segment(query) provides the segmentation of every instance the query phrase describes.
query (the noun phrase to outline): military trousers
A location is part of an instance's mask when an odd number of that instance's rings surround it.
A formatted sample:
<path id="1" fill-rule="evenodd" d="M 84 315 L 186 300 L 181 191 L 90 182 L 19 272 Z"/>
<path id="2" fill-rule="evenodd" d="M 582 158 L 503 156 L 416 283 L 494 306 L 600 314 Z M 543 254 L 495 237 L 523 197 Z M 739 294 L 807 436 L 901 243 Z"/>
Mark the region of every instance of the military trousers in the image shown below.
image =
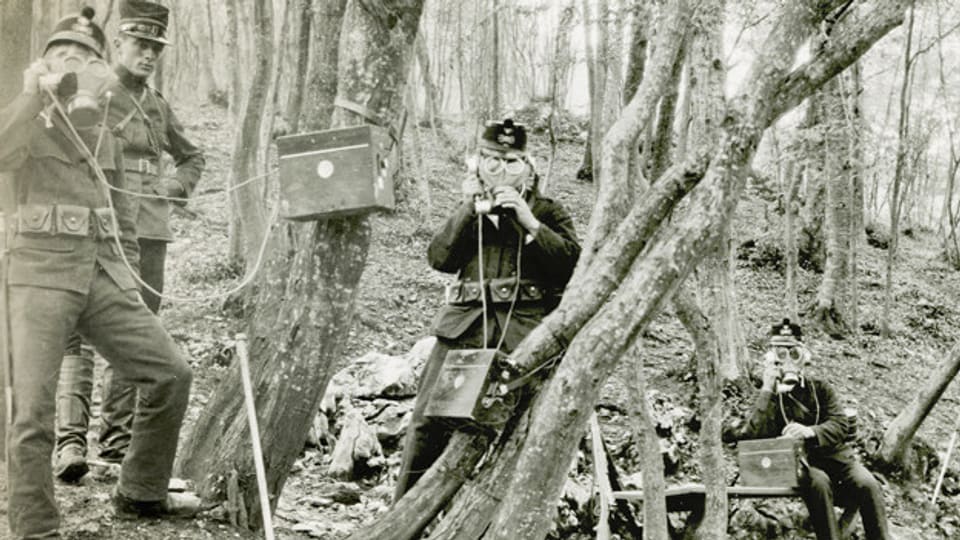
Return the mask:
<path id="1" fill-rule="evenodd" d="M 85 450 L 87 445 L 87 434 L 90 422 L 94 372 L 94 362 L 92 350 L 75 334 L 68 343 L 63 362 L 57 394 L 57 421 L 56 425 L 57 451 L 62 450 L 68 446 L 75 445 Z M 136 387 L 132 384 L 115 377 L 112 367 L 108 364 L 103 372 L 102 401 L 100 419 L 101 427 L 99 437 L 100 457 L 109 461 L 121 461 L 129 445 L 137 396 Z M 167 241 L 139 238 L 140 256 L 140 277 L 145 283 L 158 292 L 163 293 L 164 275 Z M 140 293 L 151 313 L 158 313 L 162 297 L 145 289 Z"/>
<path id="2" fill-rule="evenodd" d="M 844 506 L 855 505 L 859 506 L 859 511 L 867 540 L 889 540 L 889 535 L 882 490 L 876 478 L 861 464 L 853 458 L 829 458 L 813 461 L 810 466 L 808 478 L 801 488 L 802 496 L 809 512 L 811 522 L 818 540 L 842 540 L 834 508 L 835 503 Z"/>
<path id="3" fill-rule="evenodd" d="M 143 303 L 136 290 L 122 290 L 101 268 L 84 293 L 28 286 L 10 286 L 12 373 L 14 393 L 12 400 L 12 421 L 7 430 L 8 460 L 8 519 L 14 539 L 45 537 L 59 529 L 59 515 L 54 496 L 51 459 L 55 441 L 54 419 L 57 382 L 64 350 L 70 335 L 76 331 L 107 358 L 118 376 L 135 384 L 141 396 L 133 423 L 131 445 L 122 463 L 118 489 L 125 497 L 145 501 L 160 501 L 166 497 L 180 429 L 188 400 L 192 374 L 189 366 L 158 318 Z"/>

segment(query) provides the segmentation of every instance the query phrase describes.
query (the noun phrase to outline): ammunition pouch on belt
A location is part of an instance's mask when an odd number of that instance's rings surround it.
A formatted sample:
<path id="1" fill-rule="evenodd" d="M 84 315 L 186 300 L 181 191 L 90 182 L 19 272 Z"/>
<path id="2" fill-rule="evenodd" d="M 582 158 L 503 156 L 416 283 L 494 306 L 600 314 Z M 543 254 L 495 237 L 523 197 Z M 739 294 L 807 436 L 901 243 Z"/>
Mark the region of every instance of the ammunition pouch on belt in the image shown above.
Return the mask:
<path id="1" fill-rule="evenodd" d="M 480 303 L 484 288 L 488 293 L 488 299 L 492 304 L 512 303 L 515 298 L 517 302 L 535 302 L 553 298 L 559 295 L 555 289 L 545 287 L 531 280 L 521 279 L 519 280 L 515 277 L 504 277 L 486 280 L 486 287 L 482 287 L 478 281 L 459 281 L 448 285 L 446 291 L 446 303 L 453 305 L 471 305 Z"/>
<path id="2" fill-rule="evenodd" d="M 18 233 L 26 235 L 56 235 L 80 237 L 89 237 L 98 239 L 113 238 L 117 236 L 117 228 L 113 212 L 110 208 L 103 208 L 91 209 L 86 207 L 71 205 L 20 205 L 11 224 Z"/>

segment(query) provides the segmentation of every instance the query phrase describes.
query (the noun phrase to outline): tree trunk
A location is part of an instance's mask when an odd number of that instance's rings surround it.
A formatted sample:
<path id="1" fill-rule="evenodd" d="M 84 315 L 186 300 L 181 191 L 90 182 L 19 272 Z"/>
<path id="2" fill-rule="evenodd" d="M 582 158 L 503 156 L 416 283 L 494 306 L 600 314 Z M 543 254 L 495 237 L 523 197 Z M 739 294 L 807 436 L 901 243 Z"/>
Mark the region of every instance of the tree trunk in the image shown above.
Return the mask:
<path id="1" fill-rule="evenodd" d="M 826 256 L 823 277 L 817 295 L 813 318 L 825 333 L 834 337 L 846 336 L 851 331 L 852 305 L 851 283 L 856 279 L 850 266 L 852 245 L 852 224 L 856 210 L 851 207 L 853 181 L 858 175 L 859 164 L 854 153 L 856 146 L 855 139 L 861 135 L 854 130 L 853 118 L 848 118 L 848 102 L 858 98 L 849 91 L 848 74 L 842 74 L 828 83 L 811 101 L 810 106 L 816 108 L 818 134 L 822 142 L 822 151 L 819 156 L 823 174 L 822 181 L 825 185 L 826 197 L 824 208 L 824 221 Z"/>
<path id="2" fill-rule="evenodd" d="M 702 540 L 721 540 L 726 538 L 727 522 L 727 500 L 723 448 L 721 439 L 722 405 L 722 384 L 719 367 L 722 353 L 719 340 L 708 319 L 699 308 L 692 294 L 682 289 L 673 298 L 678 317 L 694 341 L 701 418 L 700 443 L 701 468 L 705 487 L 705 502 L 704 515 L 695 533 L 695 538 Z"/>
<path id="3" fill-rule="evenodd" d="M 908 138 L 910 130 L 909 124 L 910 114 L 911 58 L 911 52 L 914 27 L 914 8 L 911 7 L 904 50 L 904 72 L 900 95 L 900 115 L 898 127 L 898 146 L 893 184 L 891 188 L 891 195 L 889 208 L 890 222 L 890 241 L 887 252 L 883 310 L 881 325 L 881 332 L 884 337 L 889 337 L 891 333 L 890 324 L 890 314 L 893 302 L 893 273 L 896 254 L 899 238 L 899 228 L 901 204 L 901 187 L 904 181 Z"/>
<path id="4" fill-rule="evenodd" d="M 632 397 L 630 415 L 634 436 L 641 450 L 642 459 L 641 466 L 644 494 L 643 540 L 664 540 L 668 538 L 668 529 L 663 458 L 659 437 L 656 431 L 656 422 L 652 415 L 647 397 L 646 384 L 642 354 L 642 346 L 638 338 L 629 349 L 628 358 L 624 359 L 630 367 L 632 375 L 631 386 Z"/>
<path id="5" fill-rule="evenodd" d="M 300 0 L 299 30 L 296 42 L 295 66 L 296 72 L 290 86 L 286 109 L 285 118 L 293 133 L 297 133 L 299 129 L 299 123 L 306 89 L 305 87 L 310 66 L 310 56 L 312 24 L 312 0 Z"/>
<path id="6" fill-rule="evenodd" d="M 785 254 L 785 297 L 786 313 L 792 321 L 799 321 L 799 311 L 796 280 L 798 272 L 796 229 L 795 224 L 797 216 L 797 197 L 802 175 L 802 168 L 792 159 L 787 162 L 785 169 L 786 185 L 783 192 L 784 200 L 784 217 L 783 242 Z"/>
<path id="7" fill-rule="evenodd" d="M 919 428 L 960 370 L 960 346 L 955 346 L 938 371 L 910 402 L 887 427 L 878 455 L 881 461 L 891 466 L 898 467 L 902 466 L 909 449 L 911 441 Z"/>
<path id="8" fill-rule="evenodd" d="M 274 72 L 274 55 L 273 0 L 256 0 L 253 5 L 256 26 L 253 38 L 256 55 L 255 71 L 241 110 L 242 120 L 237 129 L 233 153 L 233 160 L 229 185 L 234 186 L 260 175 L 260 162 L 262 142 L 260 136 L 261 126 L 265 116 L 269 116 L 272 107 L 268 107 L 268 96 Z M 253 182 L 230 192 L 231 207 L 231 220 L 230 259 L 247 266 L 257 257 L 267 231 L 267 225 L 260 182 Z"/>
<path id="9" fill-rule="evenodd" d="M 0 79 L 0 107 L 4 107 L 20 94 L 23 86 L 22 73 L 30 63 L 32 26 L 32 6 L 30 1 L 23 0 L 0 2 L 0 38 L 3 42 L 0 48 L 0 71 L 3 75 Z M 0 172 L 0 214 L 2 214 L 9 203 L 16 200 L 13 193 L 12 179 L 8 174 Z M 6 433 L 6 384 L 3 384 L 4 390 L 0 391 L 0 441 L 0 455 L 5 455 Z M 0 357 L 0 383 L 6 381 L 7 358 Z M 0 339 L 6 340 L 6 326 L 0 330 Z M 0 275 L 0 287 L 6 287 L 5 276 Z M 5 313 L 0 313 L 0 324 L 6 324 Z M 8 352 L 5 346 L 0 346 L 3 355 Z M 0 310 L 6 310 L 6 305 L 0 305 Z"/>
<path id="10" fill-rule="evenodd" d="M 289 249 L 274 249 L 257 300 L 258 309 L 249 325 L 254 385 L 271 501 L 274 505 L 295 459 L 299 455 L 329 379 L 342 352 L 354 310 L 358 284 L 365 265 L 370 241 L 369 222 L 363 215 L 288 226 Z M 337 98 L 360 104 L 388 122 L 395 123 L 402 111 L 404 88 L 423 0 L 378 1 L 381 9 L 369 10 L 368 0 L 352 0 L 347 6 L 341 24 L 329 19 L 314 28 L 335 34 L 343 27 L 339 40 L 326 42 L 327 46 L 339 48 Z M 194 481 L 206 500 L 224 500 L 224 480 L 234 471 L 240 475 L 243 502 L 254 524 L 258 522 L 259 508 L 241 396 L 236 392 L 238 372 L 234 369 L 225 377 L 198 420 L 181 456 L 177 470 Z M 320 129 L 330 106 L 306 102 L 305 129 Z M 362 119 L 343 109 L 336 109 L 331 123 L 338 127 L 362 124 Z M 330 14 L 339 1 L 333 0 L 323 11 Z M 314 62 L 324 62 L 323 54 L 314 58 Z"/>

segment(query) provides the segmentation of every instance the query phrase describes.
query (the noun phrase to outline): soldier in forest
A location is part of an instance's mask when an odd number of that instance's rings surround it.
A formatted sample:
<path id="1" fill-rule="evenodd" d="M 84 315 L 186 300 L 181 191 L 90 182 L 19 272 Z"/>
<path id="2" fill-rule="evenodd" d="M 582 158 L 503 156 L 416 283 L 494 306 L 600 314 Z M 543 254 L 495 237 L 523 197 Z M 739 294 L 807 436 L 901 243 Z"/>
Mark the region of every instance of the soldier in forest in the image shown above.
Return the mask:
<path id="1" fill-rule="evenodd" d="M 470 174 L 462 186 L 464 200 L 433 237 L 428 249 L 428 262 L 435 270 L 457 274 L 459 281 L 448 290 L 447 303 L 437 315 L 432 330 L 439 342 L 423 369 L 413 414 L 403 447 L 403 454 L 395 495 L 396 500 L 411 488 L 442 452 L 451 435 L 441 422 L 424 416 L 424 409 L 449 349 L 494 348 L 508 354 L 556 306 L 577 262 L 580 250 L 572 219 L 561 204 L 541 195 L 538 190 L 538 177 L 526 149 L 525 127 L 507 120 L 487 124 L 480 138 L 475 173 Z M 477 248 L 482 238 L 482 249 Z"/>
<path id="2" fill-rule="evenodd" d="M 157 313 L 161 305 L 167 244 L 174 239 L 169 223 L 172 204 L 183 204 L 196 186 L 204 167 L 203 152 L 186 137 L 183 127 L 167 102 L 148 82 L 168 41 L 165 36 L 169 14 L 168 8 L 150 1 L 124 0 L 120 5 L 119 35 L 114 42 L 116 50 L 115 82 L 108 87 L 110 98 L 107 110 L 107 126 L 123 143 L 123 163 L 129 187 L 145 195 L 137 198 L 136 222 L 140 256 L 141 295 L 151 311 Z M 78 336 L 73 336 L 65 353 L 58 396 L 56 474 L 62 481 L 75 482 L 87 472 L 87 432 L 89 424 L 94 367 L 93 352 Z M 99 458 L 119 464 L 129 447 L 136 400 L 135 388 L 130 382 L 117 379 L 108 364 L 103 377 Z M 176 166 L 176 177 L 161 176 L 160 164 L 163 153 L 170 154 Z"/>
<path id="3" fill-rule="evenodd" d="M 835 500 L 850 501 L 858 505 L 867 540 L 884 540 L 889 538 L 882 490 L 877 480 L 856 458 L 853 448 L 847 444 L 852 426 L 841 408 L 839 398 L 831 385 L 824 381 L 807 377 L 803 369 L 810 359 L 810 352 L 803 344 L 801 327 L 785 319 L 779 324 L 772 326 L 769 348 L 765 356 L 762 386 L 751 415 L 736 438 L 743 439 L 786 437 L 803 441 L 806 452 L 807 472 L 801 480 L 800 489 L 818 540 L 840 540 L 841 536 L 834 508 Z"/>
<path id="4" fill-rule="evenodd" d="M 45 44 L 43 56 L 24 70 L 22 93 L 0 111 L 0 170 L 10 172 L 15 199 L 2 201 L 9 242 L 3 287 L 9 327 L 9 374 L 13 389 L 8 412 L 8 520 L 14 539 L 57 537 L 60 518 L 55 500 L 51 460 L 55 442 L 55 394 L 63 353 L 69 337 L 76 330 L 105 356 L 122 378 L 137 382 L 145 398 L 134 422 L 132 438 L 112 500 L 119 518 L 193 515 L 200 503 L 192 494 L 167 492 L 192 377 L 190 367 L 173 340 L 140 298 L 134 276 L 140 255 L 136 238 L 136 203 L 118 189 L 127 188 L 120 142 L 106 129 L 96 96 L 101 95 L 109 70 L 103 63 L 106 36 L 93 20 L 94 10 L 88 7 L 78 14 L 59 21 Z"/>

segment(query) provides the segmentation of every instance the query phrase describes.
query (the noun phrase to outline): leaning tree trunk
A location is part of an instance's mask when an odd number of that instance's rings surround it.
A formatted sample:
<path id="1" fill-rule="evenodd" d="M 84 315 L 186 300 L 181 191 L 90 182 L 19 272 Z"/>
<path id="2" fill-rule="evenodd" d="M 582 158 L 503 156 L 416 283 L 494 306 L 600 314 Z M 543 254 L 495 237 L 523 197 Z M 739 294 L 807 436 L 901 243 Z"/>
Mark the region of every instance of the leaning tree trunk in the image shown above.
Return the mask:
<path id="1" fill-rule="evenodd" d="M 370 226 L 365 216 L 321 220 L 313 224 L 290 226 L 287 232 L 289 249 L 275 249 L 258 299 L 257 311 L 249 325 L 254 384 L 271 504 L 275 504 L 291 467 L 301 450 L 336 361 L 343 351 L 354 310 L 358 284 L 366 262 L 370 239 Z M 368 11 L 365 1 L 353 0 L 346 6 L 339 43 L 337 99 L 356 103 L 390 124 L 399 118 L 410 55 L 422 8 L 423 0 L 399 0 L 384 3 L 384 11 Z M 235 391 L 239 386 L 237 369 L 233 369 L 225 378 L 196 423 L 179 462 L 179 471 L 195 481 L 206 500 L 224 500 L 224 482 L 233 474 L 239 477 L 243 501 L 254 524 L 259 513 L 258 498 L 241 395 Z M 308 129 L 320 129 L 327 108 L 307 101 L 303 126 Z M 338 127 L 361 124 L 363 119 L 344 109 L 335 110 L 331 123 Z M 326 28 L 333 34 L 340 25 Z"/>
<path id="2" fill-rule="evenodd" d="M 0 48 L 0 73 L 4 74 L 0 79 L 0 107 L 5 106 L 22 91 L 22 72 L 30 62 L 32 26 L 32 4 L 25 0 L 0 3 L 0 38 L 3 42 Z M 6 407 L 5 384 L 7 359 L 0 357 L 0 382 L 5 389 L 0 391 L 0 415 L 0 455 L 5 455 L 6 429 Z M 8 174 L 0 173 L 0 213 L 13 210 L 8 205 L 14 201 L 12 181 Z M 0 339 L 5 339 L 5 328 L 0 328 Z M 0 313 L 0 325 L 5 322 L 4 313 Z M 5 276 L 0 276 L 0 286 L 4 286 Z M 7 309 L 5 305 L 0 305 L 0 310 Z M 6 347 L 0 346 L 0 350 L 7 351 Z M 0 235 L 5 234 L 4 230 L 0 230 Z"/>
<path id="3" fill-rule="evenodd" d="M 878 456 L 881 461 L 891 466 L 897 467 L 901 466 L 907 453 L 914 435 L 960 370 L 960 346 L 956 346 L 941 366 L 938 371 L 901 412 L 888 426 L 884 436 L 882 444 L 878 451 Z"/>
<path id="4" fill-rule="evenodd" d="M 256 0 L 253 5 L 254 20 L 256 24 L 253 37 L 256 59 L 253 77 L 240 113 L 242 120 L 238 127 L 234 143 L 232 169 L 228 184 L 233 187 L 259 175 L 258 157 L 261 153 L 260 131 L 264 116 L 271 114 L 268 104 L 268 96 L 274 71 L 274 49 L 273 0 Z M 260 182 L 252 182 L 230 192 L 231 210 L 231 220 L 230 259 L 246 265 L 256 258 L 261 246 L 267 227 L 264 204 Z"/>

